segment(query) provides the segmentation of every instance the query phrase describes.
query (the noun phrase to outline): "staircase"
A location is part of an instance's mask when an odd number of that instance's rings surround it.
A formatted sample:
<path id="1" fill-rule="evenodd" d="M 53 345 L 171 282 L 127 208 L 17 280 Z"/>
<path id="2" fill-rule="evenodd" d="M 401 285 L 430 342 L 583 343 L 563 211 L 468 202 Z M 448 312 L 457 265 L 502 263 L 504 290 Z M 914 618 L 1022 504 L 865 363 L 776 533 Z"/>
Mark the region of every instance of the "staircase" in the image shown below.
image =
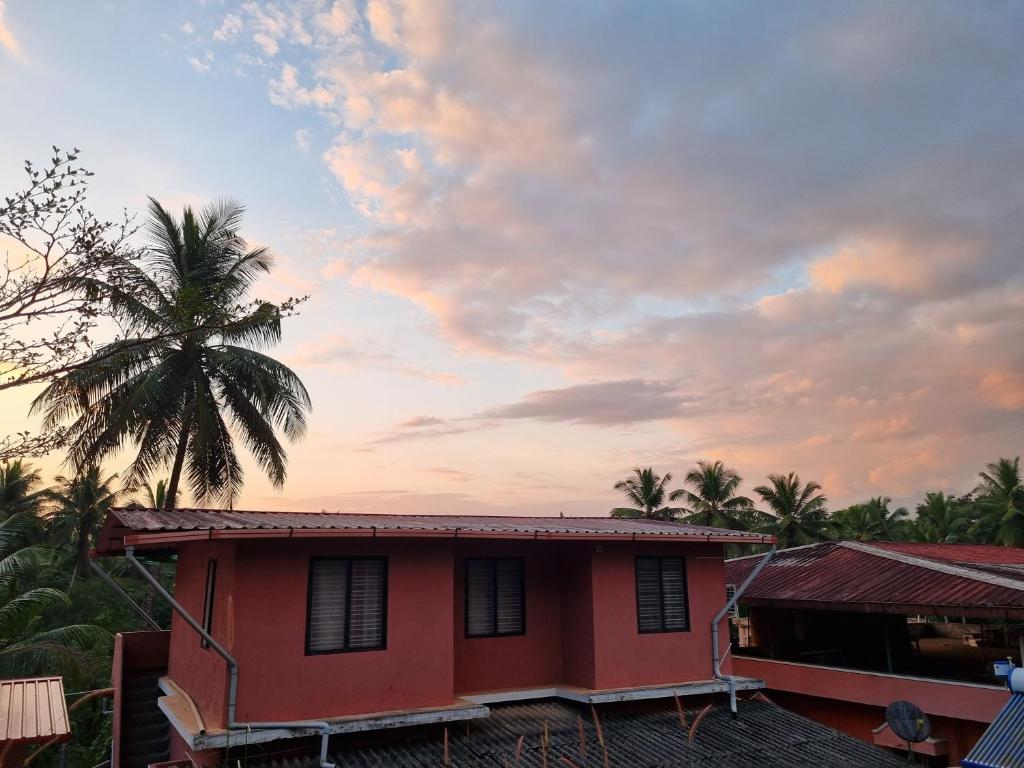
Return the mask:
<path id="1" fill-rule="evenodd" d="M 121 718 L 120 768 L 147 768 L 150 764 L 169 760 L 169 723 L 163 712 L 158 708 L 157 701 L 162 694 L 158 682 L 162 670 L 152 671 L 138 670 L 128 674 L 124 679 Z"/>

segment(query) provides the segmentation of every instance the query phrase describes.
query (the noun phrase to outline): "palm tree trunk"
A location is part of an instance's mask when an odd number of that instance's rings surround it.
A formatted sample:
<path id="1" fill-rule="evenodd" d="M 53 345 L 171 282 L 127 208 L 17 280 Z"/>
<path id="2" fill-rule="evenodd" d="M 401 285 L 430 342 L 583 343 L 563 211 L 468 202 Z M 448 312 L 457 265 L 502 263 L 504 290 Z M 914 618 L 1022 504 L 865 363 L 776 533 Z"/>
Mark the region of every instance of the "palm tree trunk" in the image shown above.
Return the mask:
<path id="1" fill-rule="evenodd" d="M 186 412 L 179 437 L 175 458 L 165 495 L 163 508 L 168 510 L 174 508 L 176 500 L 177 491 L 186 453 L 192 418 L 192 409 L 186 406 Z"/>

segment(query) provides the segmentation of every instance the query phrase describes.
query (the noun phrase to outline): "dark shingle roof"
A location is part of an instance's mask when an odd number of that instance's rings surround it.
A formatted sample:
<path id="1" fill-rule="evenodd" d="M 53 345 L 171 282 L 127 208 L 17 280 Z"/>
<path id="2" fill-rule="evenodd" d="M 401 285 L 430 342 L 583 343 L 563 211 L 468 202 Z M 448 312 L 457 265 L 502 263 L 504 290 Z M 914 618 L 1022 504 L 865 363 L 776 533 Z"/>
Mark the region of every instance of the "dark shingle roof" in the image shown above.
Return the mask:
<path id="1" fill-rule="evenodd" d="M 886 751 L 766 702 L 740 701 L 740 719 L 733 721 L 727 707 L 715 707 L 701 720 L 691 744 L 682 729 L 676 709 L 629 706 L 603 706 L 598 713 L 611 767 L 617 768 L 647 768 L 677 766 L 697 768 L 781 768 L 833 766 L 848 768 L 900 768 L 906 761 Z M 546 763 L 542 741 L 546 724 L 548 736 L 546 765 L 599 768 L 604 762 L 590 710 L 561 700 L 493 706 L 489 718 L 449 728 L 449 765 L 453 768 L 497 768 L 516 765 L 520 768 L 539 768 Z M 418 766 L 434 768 L 443 764 L 443 729 L 434 728 L 391 733 L 375 742 L 351 740 L 332 741 L 332 759 L 345 768 L 383 768 L 387 766 Z M 312 758 L 254 760 L 250 750 L 250 768 L 315 768 L 317 761 Z M 579 723 L 583 724 L 586 752 L 580 749 Z M 688 710 L 687 723 L 692 724 L 699 710 Z M 523 736 L 522 754 L 516 760 L 516 745 Z"/>

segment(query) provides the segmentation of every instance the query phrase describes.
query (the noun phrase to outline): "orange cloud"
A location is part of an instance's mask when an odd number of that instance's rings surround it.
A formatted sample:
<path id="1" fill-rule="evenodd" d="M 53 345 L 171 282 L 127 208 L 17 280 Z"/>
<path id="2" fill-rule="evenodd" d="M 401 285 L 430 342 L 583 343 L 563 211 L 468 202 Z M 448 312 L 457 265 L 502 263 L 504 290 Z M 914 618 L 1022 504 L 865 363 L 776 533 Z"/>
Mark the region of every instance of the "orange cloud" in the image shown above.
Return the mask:
<path id="1" fill-rule="evenodd" d="M 986 374 L 979 383 L 979 390 L 987 399 L 999 407 L 1005 410 L 1015 411 L 1024 408 L 1024 373 L 1002 370 L 997 370 Z"/>

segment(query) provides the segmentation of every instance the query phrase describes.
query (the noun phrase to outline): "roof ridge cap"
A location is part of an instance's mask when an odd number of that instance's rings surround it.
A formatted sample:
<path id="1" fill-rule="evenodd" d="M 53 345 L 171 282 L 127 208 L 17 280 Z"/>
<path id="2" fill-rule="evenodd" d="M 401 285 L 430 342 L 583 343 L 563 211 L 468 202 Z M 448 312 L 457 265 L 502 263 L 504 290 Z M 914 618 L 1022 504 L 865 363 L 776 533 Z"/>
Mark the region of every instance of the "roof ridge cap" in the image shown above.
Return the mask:
<path id="1" fill-rule="evenodd" d="M 840 546 L 868 554 L 893 560 L 898 562 L 993 585 L 1024 592 L 1024 583 L 1010 579 L 976 571 L 959 564 L 955 564 L 948 562 L 940 562 L 879 547 L 864 542 L 846 541 L 838 541 Z"/>

